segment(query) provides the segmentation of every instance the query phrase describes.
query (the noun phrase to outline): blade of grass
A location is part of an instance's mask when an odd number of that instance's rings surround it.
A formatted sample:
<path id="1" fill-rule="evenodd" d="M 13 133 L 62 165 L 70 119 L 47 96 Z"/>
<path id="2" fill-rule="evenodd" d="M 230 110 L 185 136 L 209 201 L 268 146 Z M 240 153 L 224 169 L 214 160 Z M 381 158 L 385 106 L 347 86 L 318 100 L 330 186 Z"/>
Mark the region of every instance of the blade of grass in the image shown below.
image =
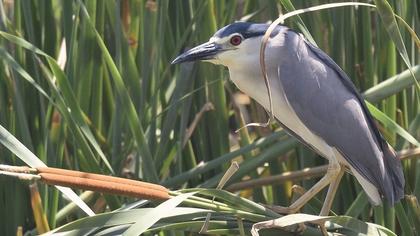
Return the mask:
<path id="1" fill-rule="evenodd" d="M 44 163 L 20 142 L 2 126 L 0 124 L 0 142 L 13 153 L 17 156 L 24 162 L 31 167 L 47 167 Z M 69 188 L 62 187 L 58 186 L 54 186 L 57 188 L 73 201 L 77 205 L 87 214 L 90 216 L 95 215 L 91 209 Z"/>
<path id="2" fill-rule="evenodd" d="M 140 235 L 148 229 L 159 220 L 163 217 L 169 213 L 177 206 L 183 202 L 183 201 L 197 193 L 198 192 L 190 192 L 192 193 L 187 193 L 179 195 L 168 200 L 162 203 L 157 207 L 152 209 L 141 217 L 136 219 L 136 223 L 131 226 L 128 230 L 124 232 L 123 236 L 132 235 Z"/>
<path id="3" fill-rule="evenodd" d="M 412 79 L 411 74 L 409 70 L 405 70 L 399 74 L 391 77 L 392 78 L 387 79 L 376 85 L 366 90 L 363 94 L 366 100 L 372 103 L 379 102 L 379 101 L 399 92 L 412 86 L 414 82 Z M 417 78 L 420 78 L 420 66 L 418 65 L 412 68 L 412 72 L 413 71 Z"/>
<path id="4" fill-rule="evenodd" d="M 60 87 L 60 90 L 57 88 L 57 94 L 63 93 L 63 101 L 66 101 L 69 109 L 62 109 L 62 111 L 67 111 L 72 114 L 71 119 L 75 121 L 78 126 L 94 148 L 98 153 L 110 171 L 113 173 L 113 170 L 104 154 L 95 139 L 89 127 L 85 121 L 85 116 L 78 105 L 77 102 L 64 73 L 60 68 L 55 60 L 37 48 L 33 45 L 23 39 L 7 33 L 5 32 L 0 32 L 0 35 L 12 42 L 18 45 L 42 56 L 46 58 L 55 76 Z"/>
<path id="5" fill-rule="evenodd" d="M 374 0 L 379 14 L 388 33 L 390 37 L 393 41 L 399 52 L 404 62 L 407 66 L 417 87 L 418 92 L 420 89 L 420 85 L 417 80 L 415 75 L 411 68 L 412 68 L 410 60 L 404 43 L 397 23 L 395 19 L 393 10 L 389 3 L 385 0 Z M 418 93 L 418 102 L 420 102 L 420 96 Z"/>
<path id="6" fill-rule="evenodd" d="M 90 18 L 86 9 L 80 1 L 83 13 L 88 20 L 89 24 L 91 28 L 95 33 L 96 39 L 99 46 L 104 56 L 105 61 L 111 74 L 115 84 L 118 93 L 122 101 L 122 105 L 124 109 L 127 113 L 130 127 L 134 137 L 135 137 L 138 145 L 138 150 L 144 160 L 143 170 L 146 174 L 145 175 L 146 180 L 153 182 L 158 182 L 158 176 L 150 150 L 146 140 L 145 135 L 135 108 L 133 103 L 125 86 L 121 76 L 104 42 L 96 30 L 94 26 L 90 20 Z"/>
<path id="7" fill-rule="evenodd" d="M 367 102 L 366 103 L 367 105 L 369 110 L 373 116 L 374 117 L 380 121 L 386 128 L 395 132 L 412 144 L 417 146 L 420 147 L 420 143 L 409 133 L 400 126 L 394 121 L 373 105 L 371 103 Z"/>
<path id="8" fill-rule="evenodd" d="M 208 162 L 199 165 L 194 168 L 184 172 L 181 174 L 173 177 L 162 182 L 161 184 L 165 186 L 177 186 L 187 181 L 191 178 L 212 170 L 227 162 L 228 162 L 234 158 L 250 151 L 257 148 L 261 148 L 269 144 L 286 135 L 284 132 L 277 132 L 269 136 L 261 139 L 249 145 L 243 147 L 235 151 L 230 152 L 223 155 Z"/>

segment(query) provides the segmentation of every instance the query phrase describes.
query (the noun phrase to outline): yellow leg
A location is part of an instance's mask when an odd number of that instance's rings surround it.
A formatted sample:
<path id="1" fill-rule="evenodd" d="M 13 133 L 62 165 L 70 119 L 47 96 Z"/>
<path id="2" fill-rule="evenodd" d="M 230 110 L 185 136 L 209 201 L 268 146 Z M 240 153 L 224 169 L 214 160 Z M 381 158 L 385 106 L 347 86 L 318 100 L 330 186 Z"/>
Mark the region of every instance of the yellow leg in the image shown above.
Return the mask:
<path id="1" fill-rule="evenodd" d="M 270 206 L 269 208 L 278 213 L 283 214 L 290 214 L 295 213 L 299 210 L 312 198 L 319 192 L 324 188 L 331 183 L 334 185 L 338 185 L 339 180 L 336 181 L 338 175 L 342 174 L 342 169 L 340 165 L 337 160 L 332 158 L 329 163 L 327 172 L 324 177 L 320 180 L 310 189 L 288 207 L 274 206 Z M 333 198 L 335 191 L 333 191 L 335 187 L 328 191 L 327 197 Z M 323 210 L 329 212 L 329 207 L 330 203 L 323 206 Z M 325 210 L 324 207 L 325 206 Z"/>
<path id="2" fill-rule="evenodd" d="M 320 213 L 321 216 L 326 216 L 328 215 L 332 205 L 337 189 L 341 179 L 344 174 L 345 169 L 342 166 L 339 172 L 335 178 L 334 178 L 330 184 L 327 194 L 325 198 L 323 206 Z"/>

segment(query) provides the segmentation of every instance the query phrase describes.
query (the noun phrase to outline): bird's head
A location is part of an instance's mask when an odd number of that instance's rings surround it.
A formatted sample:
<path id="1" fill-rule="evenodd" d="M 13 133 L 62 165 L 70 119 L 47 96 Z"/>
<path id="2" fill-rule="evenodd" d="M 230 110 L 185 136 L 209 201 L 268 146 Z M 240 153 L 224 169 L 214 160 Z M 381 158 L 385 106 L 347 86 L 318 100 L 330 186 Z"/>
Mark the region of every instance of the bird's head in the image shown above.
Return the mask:
<path id="1" fill-rule="evenodd" d="M 193 48 L 185 52 L 172 61 L 172 64 L 200 60 L 210 62 L 216 64 L 221 64 L 228 67 L 239 66 L 244 66 L 245 63 L 258 63 L 259 59 L 259 52 L 262 38 L 269 26 L 268 24 L 262 24 L 242 22 L 238 22 L 226 26 L 217 31 L 209 40 L 209 41 Z M 276 34 L 277 28 L 272 34 Z"/>

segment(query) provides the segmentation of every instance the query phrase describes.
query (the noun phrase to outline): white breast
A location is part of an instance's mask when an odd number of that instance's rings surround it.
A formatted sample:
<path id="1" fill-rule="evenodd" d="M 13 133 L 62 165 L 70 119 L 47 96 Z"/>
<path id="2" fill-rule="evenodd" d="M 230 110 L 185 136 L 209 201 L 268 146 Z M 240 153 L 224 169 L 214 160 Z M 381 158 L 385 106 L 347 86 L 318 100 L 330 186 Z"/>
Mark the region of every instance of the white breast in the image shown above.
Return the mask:
<path id="1" fill-rule="evenodd" d="M 283 124 L 320 152 L 326 159 L 336 158 L 332 148 L 323 140 L 315 134 L 310 131 L 298 117 L 291 107 L 284 95 L 283 89 L 277 77 L 272 79 L 270 79 L 270 85 L 272 89 L 273 115 Z M 243 70 L 241 69 L 237 70 L 229 68 L 230 76 L 232 80 L 240 90 L 247 94 L 259 103 L 267 110 L 269 110 L 269 101 L 265 84 L 262 77 L 257 77 L 259 73 L 253 73 L 247 69 Z M 262 81 L 255 81 L 259 79 Z"/>

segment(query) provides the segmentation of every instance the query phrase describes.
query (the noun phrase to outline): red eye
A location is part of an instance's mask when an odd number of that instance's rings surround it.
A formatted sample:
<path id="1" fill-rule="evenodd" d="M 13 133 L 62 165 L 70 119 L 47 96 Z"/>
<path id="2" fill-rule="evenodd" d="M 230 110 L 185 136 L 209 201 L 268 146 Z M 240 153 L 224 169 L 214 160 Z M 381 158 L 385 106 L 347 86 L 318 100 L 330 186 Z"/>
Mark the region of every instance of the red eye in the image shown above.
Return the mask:
<path id="1" fill-rule="evenodd" d="M 238 35 L 236 35 L 232 37 L 231 36 L 230 43 L 235 46 L 239 45 L 242 41 L 242 37 Z"/>

